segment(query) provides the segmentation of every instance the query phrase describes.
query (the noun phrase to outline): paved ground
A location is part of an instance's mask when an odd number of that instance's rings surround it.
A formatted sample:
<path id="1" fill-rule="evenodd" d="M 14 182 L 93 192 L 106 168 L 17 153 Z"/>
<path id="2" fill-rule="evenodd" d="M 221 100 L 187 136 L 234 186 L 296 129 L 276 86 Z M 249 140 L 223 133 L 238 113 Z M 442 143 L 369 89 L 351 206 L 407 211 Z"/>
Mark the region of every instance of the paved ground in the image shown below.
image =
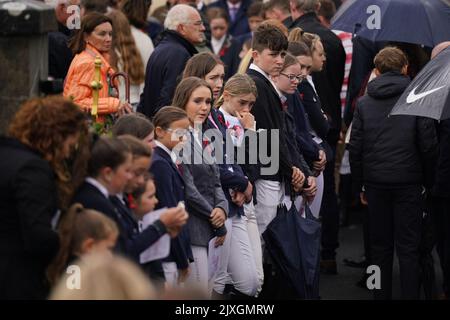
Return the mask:
<path id="1" fill-rule="evenodd" d="M 340 300 L 344 299 L 349 300 L 361 300 L 372 299 L 372 295 L 369 290 L 360 288 L 356 286 L 356 282 L 361 278 L 364 269 L 359 269 L 347 267 L 343 262 L 343 258 L 348 258 L 359 259 L 363 253 L 363 248 L 362 225 L 358 223 L 340 229 L 340 247 L 337 255 L 338 271 L 338 275 L 321 275 L 320 286 L 320 294 L 323 299 Z M 393 275 L 393 299 L 400 299 L 400 293 L 399 272 L 398 265 L 395 260 Z M 435 266 L 438 288 L 438 293 L 442 292 L 440 287 L 442 277 L 439 266 L 437 267 L 438 260 L 435 256 Z"/>

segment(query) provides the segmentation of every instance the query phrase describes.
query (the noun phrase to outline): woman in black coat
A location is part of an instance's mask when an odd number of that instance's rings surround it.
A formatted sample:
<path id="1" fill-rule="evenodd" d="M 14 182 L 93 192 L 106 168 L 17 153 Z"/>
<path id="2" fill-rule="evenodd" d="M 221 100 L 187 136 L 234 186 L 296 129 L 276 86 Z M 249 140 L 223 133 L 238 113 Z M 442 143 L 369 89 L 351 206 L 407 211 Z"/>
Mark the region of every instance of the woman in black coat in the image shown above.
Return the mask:
<path id="1" fill-rule="evenodd" d="M 46 279 L 46 269 L 59 248 L 59 237 L 52 227 L 52 219 L 55 219 L 58 209 L 65 209 L 71 194 L 69 175 L 63 163 L 71 154 L 80 137 L 80 132 L 86 132 L 85 117 L 81 110 L 73 103 L 60 97 L 51 97 L 40 99 L 34 99 L 25 103 L 13 118 L 8 130 L 8 137 L 0 137 L 0 299 L 45 299 L 48 293 L 48 287 Z"/>

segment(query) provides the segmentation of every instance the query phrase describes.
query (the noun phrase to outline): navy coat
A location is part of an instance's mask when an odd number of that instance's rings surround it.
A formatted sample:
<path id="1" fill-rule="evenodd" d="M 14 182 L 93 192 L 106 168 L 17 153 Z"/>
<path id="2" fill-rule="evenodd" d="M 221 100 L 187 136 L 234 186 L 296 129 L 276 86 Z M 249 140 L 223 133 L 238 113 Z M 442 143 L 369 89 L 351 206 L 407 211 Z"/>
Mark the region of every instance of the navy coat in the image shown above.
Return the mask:
<path id="1" fill-rule="evenodd" d="M 331 30 L 323 26 L 314 12 L 310 12 L 305 14 L 294 21 L 290 28 L 299 27 L 306 32 L 317 34 L 321 39 L 327 59 L 322 72 L 316 72 L 312 74 L 318 94 L 322 102 L 324 111 L 328 114 L 331 119 L 331 127 L 328 135 L 327 140 L 331 145 L 335 145 L 338 141 L 341 127 L 341 102 L 340 95 L 344 78 L 346 54 L 341 41 Z"/>
<path id="2" fill-rule="evenodd" d="M 146 68 L 145 86 L 138 106 L 137 111 L 146 115 L 147 117 L 152 118 L 157 111 L 163 107 L 171 104 L 177 84 L 178 77 L 182 75 L 186 63 L 192 56 L 198 52 L 194 46 L 175 31 L 166 30 L 162 35 L 162 38 L 151 55 Z"/>
<path id="3" fill-rule="evenodd" d="M 313 140 L 310 131 L 310 125 L 308 122 L 305 109 L 301 101 L 299 92 L 297 90 L 295 93 L 290 95 L 286 95 L 287 99 L 288 107 L 288 111 L 294 119 L 296 131 L 296 137 L 297 143 L 300 148 L 305 159 L 310 164 L 314 161 L 319 161 L 319 152 L 320 148 L 318 144 Z"/>
<path id="4" fill-rule="evenodd" d="M 56 79 L 64 79 L 66 76 L 74 56 L 68 45 L 69 40 L 72 35 L 71 31 L 66 27 L 58 22 L 58 31 L 50 32 L 48 34 L 48 51 L 49 55 L 48 66 L 48 75 Z"/>
<path id="5" fill-rule="evenodd" d="M 229 16 L 229 20 L 230 21 L 229 28 L 229 32 L 232 36 L 236 36 L 244 34 L 250 32 L 250 28 L 248 22 L 247 11 L 252 2 L 251 0 L 242 0 L 241 4 L 238 11 L 237 11 L 235 20 L 232 22 Z M 224 9 L 227 14 L 229 13 L 228 5 L 226 0 L 219 0 L 212 3 L 207 8 L 214 7 L 218 7 Z"/>
<path id="6" fill-rule="evenodd" d="M 156 209 L 165 207 L 169 208 L 177 206 L 179 202 L 185 200 L 184 193 L 185 190 L 183 178 L 168 153 L 159 147 L 155 147 L 152 159 L 152 163 L 149 171 L 153 174 L 156 187 L 156 195 L 158 202 Z M 193 257 L 191 248 L 189 234 L 186 226 L 184 227 L 177 237 L 171 240 L 171 249 L 169 257 L 165 261 L 175 261 L 178 269 L 187 269 L 189 261 L 193 261 Z"/>
<path id="7" fill-rule="evenodd" d="M 226 128 L 223 122 L 224 116 L 219 110 L 213 108 L 211 111 L 211 115 L 215 123 L 218 127 L 224 139 L 224 144 L 222 164 L 218 164 L 220 175 L 220 180 L 222 188 L 229 205 L 229 212 L 228 216 L 232 217 L 236 215 L 243 215 L 244 213 L 243 207 L 239 207 L 233 203 L 230 193 L 230 189 L 241 192 L 245 191 L 248 185 L 248 179 L 245 175 L 241 167 L 235 163 L 227 164 L 227 156 L 225 151 Z M 207 128 L 212 129 L 218 129 L 212 124 L 210 119 L 208 119 Z"/>
<path id="8" fill-rule="evenodd" d="M 129 257 L 138 263 L 140 254 L 167 232 L 164 226 L 159 220 L 141 232 L 140 234 L 137 223 L 129 209 L 121 203 L 117 197 L 106 198 L 95 186 L 85 182 L 77 192 L 74 198 L 74 202 L 80 203 L 86 208 L 97 210 L 103 213 L 115 221 L 119 230 L 119 235 L 116 246 L 116 251 Z"/>

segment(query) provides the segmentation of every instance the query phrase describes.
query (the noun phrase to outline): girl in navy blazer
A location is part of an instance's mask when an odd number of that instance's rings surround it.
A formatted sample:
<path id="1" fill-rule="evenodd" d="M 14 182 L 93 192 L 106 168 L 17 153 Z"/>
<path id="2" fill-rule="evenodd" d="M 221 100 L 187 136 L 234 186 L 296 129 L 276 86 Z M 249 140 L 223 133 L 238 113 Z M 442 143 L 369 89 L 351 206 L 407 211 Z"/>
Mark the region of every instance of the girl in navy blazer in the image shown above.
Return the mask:
<path id="1" fill-rule="evenodd" d="M 155 147 L 150 170 L 153 175 L 156 186 L 156 196 L 158 199 L 157 209 L 165 207 L 174 207 L 185 200 L 184 192 L 185 187 L 180 170 L 172 157 L 172 150 L 188 132 L 189 122 L 186 113 L 178 108 L 172 107 L 164 107 L 157 112 L 154 118 L 155 134 Z M 189 272 L 189 263 L 193 261 L 193 257 L 188 230 L 185 226 L 176 238 L 172 239 L 171 246 L 171 253 L 168 259 L 163 260 L 163 267 L 167 283 L 174 286 L 185 281 Z"/>

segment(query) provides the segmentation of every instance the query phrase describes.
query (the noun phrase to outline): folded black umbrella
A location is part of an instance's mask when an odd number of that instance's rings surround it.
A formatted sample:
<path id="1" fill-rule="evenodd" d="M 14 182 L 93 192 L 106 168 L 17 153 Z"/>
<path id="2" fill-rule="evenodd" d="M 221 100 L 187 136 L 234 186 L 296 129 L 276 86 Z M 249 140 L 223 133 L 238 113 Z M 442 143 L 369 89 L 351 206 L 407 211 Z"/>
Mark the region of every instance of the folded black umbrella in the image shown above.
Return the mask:
<path id="1" fill-rule="evenodd" d="M 285 205 L 280 205 L 278 209 L 277 215 L 269 225 L 263 235 L 266 248 L 272 261 L 285 278 L 289 280 L 289 284 L 294 288 L 299 298 L 306 299 L 314 299 L 318 297 L 318 288 L 320 237 L 320 224 L 312 215 L 309 210 L 305 218 L 301 217 L 293 204 L 288 211 Z"/>

